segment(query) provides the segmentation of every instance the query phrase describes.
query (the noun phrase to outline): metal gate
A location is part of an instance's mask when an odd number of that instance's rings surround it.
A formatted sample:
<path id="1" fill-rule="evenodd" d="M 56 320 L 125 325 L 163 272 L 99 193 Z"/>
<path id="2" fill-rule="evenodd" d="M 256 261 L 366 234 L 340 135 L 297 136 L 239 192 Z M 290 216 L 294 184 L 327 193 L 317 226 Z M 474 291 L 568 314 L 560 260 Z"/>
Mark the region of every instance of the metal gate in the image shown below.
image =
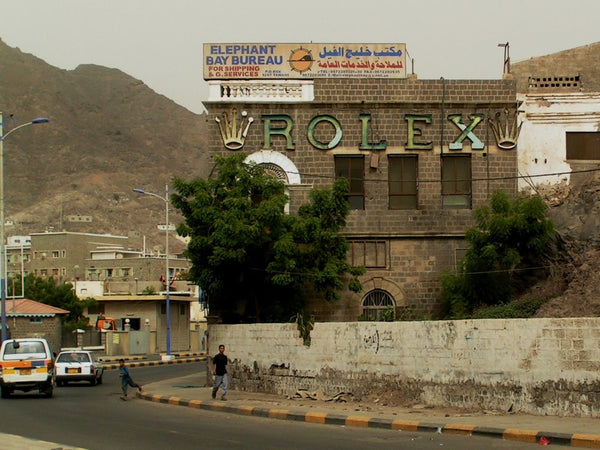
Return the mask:
<path id="1" fill-rule="evenodd" d="M 149 353 L 149 331 L 129 331 L 129 355 L 144 355 Z"/>

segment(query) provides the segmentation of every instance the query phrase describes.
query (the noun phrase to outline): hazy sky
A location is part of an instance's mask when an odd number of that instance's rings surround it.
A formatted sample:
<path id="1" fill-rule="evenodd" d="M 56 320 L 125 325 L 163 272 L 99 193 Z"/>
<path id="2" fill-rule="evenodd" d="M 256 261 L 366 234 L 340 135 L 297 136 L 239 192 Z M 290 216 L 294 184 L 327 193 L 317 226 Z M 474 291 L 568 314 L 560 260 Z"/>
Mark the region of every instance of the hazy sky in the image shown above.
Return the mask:
<path id="1" fill-rule="evenodd" d="M 282 0 L 17 0 L 0 0 L 0 38 L 8 45 L 34 55 L 57 67 L 70 70 L 81 64 L 91 63 L 118 69 L 142 81 L 152 89 L 194 112 L 201 112 L 209 91 L 203 79 L 202 55 L 204 43 L 254 42 L 263 43 L 405 43 L 409 57 L 414 59 L 414 71 L 420 79 L 445 79 L 501 78 L 503 51 L 497 44 L 510 42 L 510 59 L 514 62 L 600 41 L 600 0 L 386 0 L 302 0 L 294 2 Z M 407 59 L 407 72 L 413 71 Z"/>

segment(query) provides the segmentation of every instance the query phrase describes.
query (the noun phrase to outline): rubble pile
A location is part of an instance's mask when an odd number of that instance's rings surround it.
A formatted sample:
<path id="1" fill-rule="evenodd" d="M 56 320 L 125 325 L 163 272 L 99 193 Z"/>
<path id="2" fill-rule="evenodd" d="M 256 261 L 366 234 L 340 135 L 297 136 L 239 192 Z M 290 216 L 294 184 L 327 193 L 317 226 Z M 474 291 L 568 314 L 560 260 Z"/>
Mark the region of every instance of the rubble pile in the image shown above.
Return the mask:
<path id="1" fill-rule="evenodd" d="M 561 294 L 544 305 L 537 313 L 537 317 L 587 317 L 600 316 L 600 234 L 600 179 L 596 175 L 578 184 L 549 186 L 536 188 L 538 194 L 545 200 L 549 207 L 549 217 L 554 221 L 560 242 L 560 254 L 552 265 L 550 278 L 532 288 L 532 290 L 558 290 Z"/>

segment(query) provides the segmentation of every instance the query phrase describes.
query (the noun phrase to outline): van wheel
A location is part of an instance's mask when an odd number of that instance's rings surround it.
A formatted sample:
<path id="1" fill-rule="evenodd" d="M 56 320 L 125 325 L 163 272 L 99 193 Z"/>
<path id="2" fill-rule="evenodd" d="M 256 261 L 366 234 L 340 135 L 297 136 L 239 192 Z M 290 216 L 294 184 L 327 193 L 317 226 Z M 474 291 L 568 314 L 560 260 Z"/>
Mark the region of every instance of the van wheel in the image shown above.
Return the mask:
<path id="1" fill-rule="evenodd" d="M 91 386 L 95 386 L 96 384 L 96 378 L 94 377 L 95 378 L 91 378 L 90 381 Z"/>
<path id="2" fill-rule="evenodd" d="M 9 398 L 12 391 L 9 389 L 3 386 L 0 389 L 0 394 L 2 398 Z"/>

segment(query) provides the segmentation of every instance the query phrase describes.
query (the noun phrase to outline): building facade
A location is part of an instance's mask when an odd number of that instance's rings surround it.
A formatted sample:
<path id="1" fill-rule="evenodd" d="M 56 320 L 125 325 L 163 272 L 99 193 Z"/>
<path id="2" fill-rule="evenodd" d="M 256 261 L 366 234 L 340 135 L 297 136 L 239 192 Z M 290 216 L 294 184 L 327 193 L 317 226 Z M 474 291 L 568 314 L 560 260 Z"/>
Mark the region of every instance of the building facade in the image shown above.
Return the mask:
<path id="1" fill-rule="evenodd" d="M 295 213 L 313 189 L 330 188 L 337 177 L 347 177 L 350 182 L 349 202 L 352 209 L 343 232 L 350 244 L 349 261 L 368 270 L 361 278 L 364 290 L 358 294 L 344 292 L 341 300 L 334 303 L 312 301 L 309 309 L 317 321 L 353 321 L 358 319 L 377 320 L 385 310 L 393 310 L 395 317 L 436 317 L 440 309 L 441 274 L 446 269 L 455 268 L 466 249 L 464 238 L 466 230 L 474 225 L 473 210 L 488 203 L 493 191 L 503 190 L 514 196 L 517 188 L 516 117 L 516 89 L 514 80 L 420 80 L 413 76 L 406 78 L 321 78 L 282 82 L 275 80 L 220 80 L 211 82 L 211 96 L 204 104 L 214 124 L 210 142 L 212 153 L 222 155 L 241 150 L 248 155 L 247 161 L 259 164 L 286 183 L 289 200 L 289 213 Z"/>
<path id="2" fill-rule="evenodd" d="M 600 116 L 600 42 L 543 56 L 534 57 L 512 65 L 510 76 L 516 79 L 519 105 L 519 120 L 523 123 L 519 141 L 519 172 L 522 177 L 519 182 L 519 188 L 523 189 L 543 185 L 567 185 L 581 182 L 593 175 L 600 163 L 600 134 L 598 127 Z"/>
<path id="3" fill-rule="evenodd" d="M 91 296 L 98 302 L 98 306 L 92 310 L 85 311 L 86 316 L 90 319 L 90 324 L 94 324 L 100 312 L 106 317 L 114 318 L 118 332 L 129 331 L 145 331 L 149 333 L 149 353 L 161 353 L 166 351 L 167 329 L 166 299 L 164 293 L 152 295 L 107 295 Z M 170 334 L 172 351 L 189 351 L 192 347 L 191 337 L 190 333 L 192 308 L 198 299 L 192 292 L 172 292 L 170 296 Z"/>
<path id="4" fill-rule="evenodd" d="M 166 264 L 164 251 L 157 250 L 149 252 L 137 249 L 130 237 L 100 234 L 69 232 L 49 232 L 11 238 L 7 247 L 8 262 L 7 267 L 9 281 L 19 275 L 26 275 L 30 273 L 42 278 L 52 278 L 58 283 L 69 282 L 75 284 L 79 281 L 104 281 L 104 290 L 108 293 L 137 293 L 146 289 L 156 291 L 165 290 L 165 278 Z M 178 255 L 169 254 L 169 279 L 174 283 L 190 268 L 189 260 Z"/>
<path id="5" fill-rule="evenodd" d="M 6 306 L 7 328 L 9 338 L 21 338 L 38 337 L 45 338 L 49 343 L 54 352 L 60 351 L 62 342 L 62 324 L 61 317 L 67 315 L 69 311 L 27 299 L 6 299 Z"/>
<path id="6" fill-rule="evenodd" d="M 46 279 L 52 278 L 58 283 L 72 283 L 77 296 L 82 299 L 93 298 L 98 302 L 97 306 L 85 312 L 92 326 L 100 312 L 115 319 L 118 331 L 149 331 L 151 352 L 162 352 L 166 350 L 166 292 L 166 255 L 157 248 L 150 252 L 136 249 L 130 237 L 76 232 L 49 232 L 12 237 L 7 244 L 9 297 L 19 298 L 25 296 L 26 292 L 16 292 L 12 283 L 18 276 L 31 274 Z M 172 349 L 178 350 L 190 350 L 190 327 L 204 318 L 203 310 L 200 304 L 198 287 L 182 279 L 190 267 L 190 261 L 178 255 L 169 254 L 170 301 Z"/>

